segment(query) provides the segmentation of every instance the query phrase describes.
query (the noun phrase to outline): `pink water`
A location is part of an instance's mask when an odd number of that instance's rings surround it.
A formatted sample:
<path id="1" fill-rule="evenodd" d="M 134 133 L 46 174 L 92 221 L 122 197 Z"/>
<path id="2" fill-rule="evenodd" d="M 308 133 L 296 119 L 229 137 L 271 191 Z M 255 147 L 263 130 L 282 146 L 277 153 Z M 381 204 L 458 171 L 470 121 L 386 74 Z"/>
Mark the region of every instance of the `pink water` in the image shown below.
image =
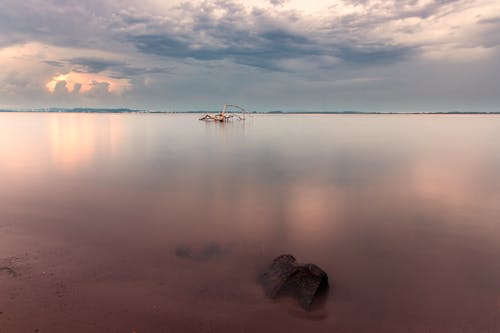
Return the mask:
<path id="1" fill-rule="evenodd" d="M 243 122 L 224 124 L 199 122 L 196 115 L 0 113 L 0 266 L 14 269 L 16 277 L 0 269 L 0 332 L 220 332 L 454 332 L 500 332 L 500 116 L 375 115 L 256 115 Z M 332 287 L 327 296 L 306 313 L 291 299 L 267 300 L 257 281 L 260 270 L 273 258 L 282 253 L 292 253 L 299 261 L 316 263 L 328 273 Z"/>

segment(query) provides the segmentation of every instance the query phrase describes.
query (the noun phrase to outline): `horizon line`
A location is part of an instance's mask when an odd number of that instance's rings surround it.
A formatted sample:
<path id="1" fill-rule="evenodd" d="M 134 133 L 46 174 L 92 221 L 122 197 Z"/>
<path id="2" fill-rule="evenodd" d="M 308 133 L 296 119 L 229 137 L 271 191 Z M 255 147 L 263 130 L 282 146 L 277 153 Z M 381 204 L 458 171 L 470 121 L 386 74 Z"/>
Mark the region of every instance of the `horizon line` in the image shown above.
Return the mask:
<path id="1" fill-rule="evenodd" d="M 99 108 L 77 107 L 71 108 L 49 107 L 47 108 L 0 108 L 0 113 L 16 112 L 63 113 L 154 113 L 177 114 L 189 114 L 212 113 L 217 113 L 222 112 L 219 110 L 181 110 L 177 111 L 157 110 L 136 109 L 119 107 L 115 108 Z M 500 111 L 460 111 L 456 110 L 448 111 L 363 111 L 346 110 L 338 111 L 315 111 L 297 110 L 293 111 L 279 110 L 270 110 L 268 111 L 248 111 L 247 114 L 383 114 L 451 114 L 500 114 Z M 235 112 L 227 112 L 231 114 Z"/>

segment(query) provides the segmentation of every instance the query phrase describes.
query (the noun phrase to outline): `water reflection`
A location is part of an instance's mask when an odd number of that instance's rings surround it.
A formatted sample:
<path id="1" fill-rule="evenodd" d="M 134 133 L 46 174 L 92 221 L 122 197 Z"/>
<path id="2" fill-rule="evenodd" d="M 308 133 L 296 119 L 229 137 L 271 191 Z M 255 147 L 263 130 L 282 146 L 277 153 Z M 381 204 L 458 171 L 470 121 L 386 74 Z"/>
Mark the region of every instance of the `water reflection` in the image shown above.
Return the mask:
<path id="1" fill-rule="evenodd" d="M 499 330 L 500 268 L 500 149 L 500 118 L 485 116 L 458 117 L 408 116 L 257 116 L 242 123 L 224 124 L 197 122 L 197 115 L 16 115 L 1 115 L 0 130 L 0 169 L 6 180 L 0 188 L 0 219 L 14 221 L 20 240 L 0 229 L 2 246 L 11 252 L 41 252 L 43 260 L 54 267 L 64 267 L 65 282 L 77 286 L 83 281 L 95 281 L 67 296 L 75 314 L 85 312 L 88 319 L 100 318 L 101 324 L 125 331 L 138 323 L 142 331 L 155 331 L 159 327 L 185 327 L 190 331 L 200 331 L 188 324 L 195 321 L 210 322 L 215 331 L 237 331 L 244 324 L 259 332 L 296 329 L 353 332 L 443 332 Z M 293 253 L 299 260 L 317 263 L 330 274 L 334 288 L 316 322 L 302 321 L 292 305 L 267 301 L 254 281 L 257 268 L 280 253 Z M 94 313 L 83 300 L 88 293 L 99 301 Z M 162 314 L 146 311 L 146 299 L 162 307 Z M 116 312 L 119 319 L 99 317 L 98 312 Z M 69 318 L 53 310 L 56 318 Z M 121 307 L 128 296 L 127 312 Z M 20 307 L 17 319 L 25 315 Z"/>
<path id="2" fill-rule="evenodd" d="M 89 162 L 95 152 L 97 140 L 95 130 L 96 128 L 89 119 L 82 117 L 77 118 L 73 115 L 69 116 L 65 115 L 62 117 L 53 117 L 50 121 L 51 145 L 53 160 L 56 166 L 65 169 L 70 170 L 83 165 Z"/>
<path id="3" fill-rule="evenodd" d="M 113 115 L 101 119 L 86 115 L 76 114 L 63 114 L 61 115 L 52 115 L 48 116 L 50 124 L 50 140 L 52 160 L 55 166 L 60 169 L 67 171 L 73 170 L 87 166 L 95 158 L 98 153 L 107 156 L 114 156 L 118 151 L 123 124 Z"/>

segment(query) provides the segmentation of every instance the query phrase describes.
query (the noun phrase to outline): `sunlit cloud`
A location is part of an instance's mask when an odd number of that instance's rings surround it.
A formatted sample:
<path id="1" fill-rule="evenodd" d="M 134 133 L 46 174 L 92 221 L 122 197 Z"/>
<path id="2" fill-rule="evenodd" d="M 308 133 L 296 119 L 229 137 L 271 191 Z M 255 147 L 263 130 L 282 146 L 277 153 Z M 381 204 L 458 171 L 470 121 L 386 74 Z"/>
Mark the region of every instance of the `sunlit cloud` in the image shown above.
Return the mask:
<path id="1" fill-rule="evenodd" d="M 106 90 L 110 93 L 121 94 L 126 90 L 130 88 L 130 82 L 126 79 L 119 79 L 92 73 L 86 73 L 70 72 L 68 73 L 55 75 L 46 85 L 47 90 L 52 93 L 55 93 L 57 88 L 61 83 L 67 92 L 84 94 L 91 91 L 100 85 L 105 87 Z"/>

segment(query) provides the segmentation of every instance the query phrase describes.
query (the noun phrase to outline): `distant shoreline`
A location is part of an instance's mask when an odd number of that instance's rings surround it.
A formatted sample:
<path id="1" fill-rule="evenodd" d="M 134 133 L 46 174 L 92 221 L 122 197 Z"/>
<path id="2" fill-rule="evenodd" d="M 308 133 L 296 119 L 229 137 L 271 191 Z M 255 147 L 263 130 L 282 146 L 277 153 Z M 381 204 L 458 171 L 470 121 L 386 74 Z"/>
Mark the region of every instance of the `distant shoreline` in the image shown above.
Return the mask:
<path id="1" fill-rule="evenodd" d="M 216 113 L 221 111 L 207 110 L 179 111 L 163 111 L 141 110 L 122 108 L 111 108 L 107 109 L 93 108 L 70 108 L 66 109 L 62 108 L 44 108 L 42 109 L 17 109 L 13 110 L 7 109 L 0 109 L 0 113 L 136 113 L 159 114 L 193 114 Z M 247 114 L 278 115 L 313 115 L 317 114 L 326 115 L 499 115 L 500 111 L 490 112 L 472 112 L 450 111 L 446 112 L 442 111 L 430 112 L 373 112 L 351 111 L 264 111 L 262 112 L 252 111 Z"/>

